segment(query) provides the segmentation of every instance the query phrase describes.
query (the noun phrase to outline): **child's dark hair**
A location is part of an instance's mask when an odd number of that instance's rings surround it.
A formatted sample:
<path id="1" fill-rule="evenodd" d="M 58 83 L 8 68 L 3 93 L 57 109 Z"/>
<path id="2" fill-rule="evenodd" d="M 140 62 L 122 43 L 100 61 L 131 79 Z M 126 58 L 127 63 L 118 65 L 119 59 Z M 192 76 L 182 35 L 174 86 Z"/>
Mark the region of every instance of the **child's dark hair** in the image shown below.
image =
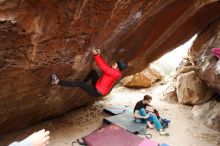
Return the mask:
<path id="1" fill-rule="evenodd" d="M 145 95 L 143 99 L 144 100 L 152 100 L 152 97 L 149 95 Z"/>

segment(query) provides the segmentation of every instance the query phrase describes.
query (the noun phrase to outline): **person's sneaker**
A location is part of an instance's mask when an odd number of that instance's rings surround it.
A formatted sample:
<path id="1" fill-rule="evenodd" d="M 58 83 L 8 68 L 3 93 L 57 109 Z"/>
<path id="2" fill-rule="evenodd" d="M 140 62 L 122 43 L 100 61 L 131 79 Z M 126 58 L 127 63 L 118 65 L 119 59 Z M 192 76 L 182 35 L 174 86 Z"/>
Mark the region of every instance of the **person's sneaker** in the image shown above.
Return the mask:
<path id="1" fill-rule="evenodd" d="M 56 74 L 52 74 L 52 78 L 51 83 L 54 84 L 58 84 L 59 82 L 59 80 Z"/>
<path id="2" fill-rule="evenodd" d="M 159 133 L 161 136 L 169 136 L 169 133 L 165 132 L 162 128 L 161 130 L 160 128 Z"/>

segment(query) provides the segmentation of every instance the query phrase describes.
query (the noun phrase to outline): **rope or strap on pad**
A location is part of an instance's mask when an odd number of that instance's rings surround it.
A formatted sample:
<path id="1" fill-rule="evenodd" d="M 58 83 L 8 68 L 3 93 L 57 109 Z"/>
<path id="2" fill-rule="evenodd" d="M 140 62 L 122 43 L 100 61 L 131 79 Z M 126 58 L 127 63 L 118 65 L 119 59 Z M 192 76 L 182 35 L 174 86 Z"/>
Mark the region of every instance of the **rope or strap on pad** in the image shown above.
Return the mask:
<path id="1" fill-rule="evenodd" d="M 72 142 L 72 146 L 74 146 L 74 143 L 78 143 L 80 145 L 86 146 L 88 145 L 84 142 L 81 142 L 78 138 L 77 140 Z"/>
<path id="2" fill-rule="evenodd" d="M 152 135 L 148 133 L 149 134 L 145 134 L 145 137 L 148 139 L 152 138 Z"/>

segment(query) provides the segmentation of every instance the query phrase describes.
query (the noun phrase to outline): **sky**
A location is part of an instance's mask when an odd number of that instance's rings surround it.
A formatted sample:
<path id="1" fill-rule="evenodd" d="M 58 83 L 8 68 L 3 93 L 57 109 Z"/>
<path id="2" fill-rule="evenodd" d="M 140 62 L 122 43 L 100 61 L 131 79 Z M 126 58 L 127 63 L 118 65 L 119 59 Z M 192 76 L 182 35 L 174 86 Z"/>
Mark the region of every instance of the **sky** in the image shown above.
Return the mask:
<path id="1" fill-rule="evenodd" d="M 188 49 L 192 46 L 193 41 L 196 39 L 197 35 L 194 35 L 191 39 L 182 45 L 176 48 L 172 51 L 166 54 L 159 59 L 158 60 L 160 63 L 167 64 L 175 68 L 178 67 L 179 63 L 181 62 L 183 57 L 187 56 Z"/>

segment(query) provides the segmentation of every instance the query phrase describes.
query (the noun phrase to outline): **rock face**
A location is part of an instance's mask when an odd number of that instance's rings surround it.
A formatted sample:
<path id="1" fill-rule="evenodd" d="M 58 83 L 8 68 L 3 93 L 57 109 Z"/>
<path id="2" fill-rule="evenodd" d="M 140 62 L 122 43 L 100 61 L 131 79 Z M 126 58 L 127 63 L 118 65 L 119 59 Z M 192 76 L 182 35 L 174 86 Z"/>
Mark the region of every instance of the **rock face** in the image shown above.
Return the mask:
<path id="1" fill-rule="evenodd" d="M 172 103 L 177 103 L 178 101 L 176 90 L 176 85 L 174 81 L 170 81 L 168 87 L 164 90 L 163 94 L 163 98 L 162 96 L 161 100 L 166 101 Z"/>
<path id="2" fill-rule="evenodd" d="M 220 64 L 220 60 L 211 53 L 211 49 L 216 47 L 220 47 L 220 20 L 216 20 L 213 24 L 208 27 L 202 32 L 199 34 L 191 49 L 190 48 L 189 57 L 191 61 L 194 65 L 196 67 L 195 70 L 201 80 L 202 80 L 210 87 L 214 89 L 220 94 L 220 69 L 219 71 Z"/>
<path id="3" fill-rule="evenodd" d="M 50 76 L 55 71 L 61 79 L 83 79 L 93 66 L 91 54 L 88 49 L 93 46 L 101 48 L 102 54 L 110 64 L 119 59 L 129 62 L 129 68 L 125 73 L 125 75 L 136 73 L 142 70 L 152 61 L 186 41 L 196 33 L 201 31 L 216 19 L 220 17 L 220 1 L 210 0 L 206 1 L 200 0 L 188 0 L 182 1 L 176 0 L 162 1 L 154 0 L 148 1 L 138 0 L 134 2 L 130 0 L 126 1 L 107 0 L 105 1 L 83 0 L 77 1 L 51 0 L 15 0 L 11 1 L 1 0 L 0 5 L 0 83 L 2 86 L 0 88 L 0 133 L 7 132 L 21 128 L 44 119 L 60 115 L 72 109 L 86 104 L 94 100 L 79 89 L 78 88 L 72 89 L 60 87 L 55 87 L 50 85 Z"/>
<path id="4" fill-rule="evenodd" d="M 193 116 L 194 114 L 194 117 L 199 119 L 207 126 L 215 130 L 220 131 L 220 102 L 217 102 L 216 100 L 212 100 L 208 102 L 203 104 L 194 106 L 192 110 Z"/>
<path id="5" fill-rule="evenodd" d="M 162 75 L 156 70 L 153 67 L 149 66 L 149 67 L 142 71 L 143 72 L 137 73 L 135 74 L 124 78 L 122 81 L 123 85 L 127 87 L 134 87 L 145 88 L 150 87 L 153 83 L 162 79 Z"/>
<path id="6" fill-rule="evenodd" d="M 198 76 L 195 72 L 195 66 L 190 62 L 188 58 L 184 58 L 182 62 L 180 64 L 176 71 L 176 75 L 173 77 L 172 81 L 168 81 L 170 82 L 170 84 L 163 94 L 165 98 L 163 100 L 169 101 L 171 102 L 175 102 L 177 98 L 177 100 L 178 102 L 184 104 L 191 104 L 191 105 L 203 103 L 207 101 L 212 98 L 213 94 L 214 94 L 214 90 L 213 90 L 206 85 Z"/>
<path id="7" fill-rule="evenodd" d="M 195 73 L 194 71 L 190 71 L 190 72 L 185 73 L 178 76 L 177 79 L 177 91 L 176 89 L 177 96 L 179 103 L 186 104 L 193 104 L 191 105 L 203 103 L 207 101 L 212 98 L 213 92 L 213 91 L 207 87 L 207 85 L 203 83 Z"/>
<path id="8" fill-rule="evenodd" d="M 195 66 L 195 70 L 198 77 L 211 88 L 215 90 L 218 94 L 216 97 L 217 100 L 212 100 L 206 103 L 200 105 L 194 106 L 192 112 L 195 117 L 201 119 L 205 125 L 215 130 L 220 131 L 220 105 L 219 101 L 220 97 L 219 98 L 220 92 L 220 72 L 219 68 L 220 66 L 220 62 L 218 58 L 214 56 L 211 52 L 211 49 L 216 47 L 219 48 L 220 46 L 220 20 L 218 19 L 206 28 L 205 30 L 198 34 L 198 36 L 189 52 L 189 56 L 190 60 L 193 64 Z"/>

